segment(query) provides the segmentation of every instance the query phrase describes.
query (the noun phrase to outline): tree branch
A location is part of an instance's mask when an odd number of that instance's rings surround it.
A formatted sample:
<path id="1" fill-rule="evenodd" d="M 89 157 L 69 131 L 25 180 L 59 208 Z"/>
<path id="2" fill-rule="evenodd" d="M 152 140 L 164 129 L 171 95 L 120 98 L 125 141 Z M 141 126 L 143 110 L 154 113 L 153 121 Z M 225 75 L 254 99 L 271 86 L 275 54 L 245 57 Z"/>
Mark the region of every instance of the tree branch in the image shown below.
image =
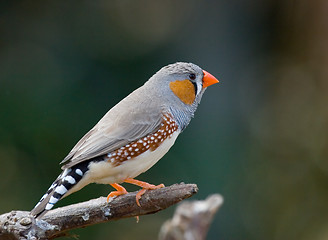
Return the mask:
<path id="1" fill-rule="evenodd" d="M 0 240 L 23 239 L 39 240 L 40 239 L 53 239 L 60 236 L 66 235 L 68 230 L 124 218 L 132 217 L 155 213 L 179 202 L 184 199 L 188 198 L 197 193 L 198 189 L 196 184 L 182 184 L 175 184 L 171 186 L 149 191 L 144 194 L 140 200 L 141 207 L 137 206 L 136 201 L 136 192 L 130 193 L 114 198 L 108 204 L 105 197 L 102 197 L 84 202 L 67 206 L 50 211 L 40 220 L 36 220 L 26 211 L 14 211 L 0 215 Z"/>
<path id="2" fill-rule="evenodd" d="M 186 201 L 180 204 L 176 209 L 173 218 L 167 221 L 162 225 L 159 236 L 159 240 L 178 240 L 182 239 L 189 240 L 201 240 L 205 239 L 210 225 L 212 221 L 214 216 L 223 203 L 223 197 L 218 194 L 213 194 L 208 197 L 204 200 L 196 201 Z"/>

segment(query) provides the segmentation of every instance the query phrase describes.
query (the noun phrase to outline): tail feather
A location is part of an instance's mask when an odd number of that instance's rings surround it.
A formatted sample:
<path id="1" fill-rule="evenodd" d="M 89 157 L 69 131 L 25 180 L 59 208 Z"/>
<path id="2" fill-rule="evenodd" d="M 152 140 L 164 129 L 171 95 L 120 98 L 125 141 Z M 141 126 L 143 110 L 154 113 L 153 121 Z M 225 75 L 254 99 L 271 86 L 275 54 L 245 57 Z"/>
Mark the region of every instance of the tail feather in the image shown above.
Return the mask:
<path id="1" fill-rule="evenodd" d="M 48 211 L 53 208 L 53 207 L 59 200 L 73 192 L 69 191 L 80 181 L 87 170 L 87 167 L 83 167 L 79 166 L 80 167 L 74 167 L 66 169 L 60 174 L 47 191 L 33 209 L 32 209 L 30 214 L 36 218 L 40 218 Z"/>

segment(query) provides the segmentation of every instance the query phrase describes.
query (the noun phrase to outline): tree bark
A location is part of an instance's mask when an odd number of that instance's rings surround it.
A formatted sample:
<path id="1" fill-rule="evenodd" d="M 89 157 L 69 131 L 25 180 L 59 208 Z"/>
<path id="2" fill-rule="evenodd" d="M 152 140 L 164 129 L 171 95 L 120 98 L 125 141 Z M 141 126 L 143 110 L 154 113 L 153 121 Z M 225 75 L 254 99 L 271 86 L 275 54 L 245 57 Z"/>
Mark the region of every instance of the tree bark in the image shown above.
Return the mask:
<path id="1" fill-rule="evenodd" d="M 116 197 L 107 203 L 106 198 L 102 197 L 84 202 L 67 206 L 50 211 L 41 219 L 35 219 L 29 215 L 29 211 L 13 211 L 0 215 L 0 240 L 9 240 L 24 239 L 35 240 L 52 239 L 66 235 L 68 231 L 73 229 L 124 218 L 133 217 L 155 213 L 179 202 L 184 199 L 188 198 L 197 193 L 198 189 L 196 184 L 182 184 L 175 184 L 171 186 L 148 191 L 144 194 L 140 200 L 141 208 L 136 203 L 136 192 L 130 193 Z"/>
<path id="2" fill-rule="evenodd" d="M 208 197 L 204 200 L 196 201 L 187 201 L 180 204 L 176 209 L 173 218 L 167 221 L 162 225 L 159 236 L 159 240 L 205 240 L 208 232 L 209 227 L 212 221 L 214 216 L 223 203 L 223 197 L 218 194 L 213 194 Z"/>

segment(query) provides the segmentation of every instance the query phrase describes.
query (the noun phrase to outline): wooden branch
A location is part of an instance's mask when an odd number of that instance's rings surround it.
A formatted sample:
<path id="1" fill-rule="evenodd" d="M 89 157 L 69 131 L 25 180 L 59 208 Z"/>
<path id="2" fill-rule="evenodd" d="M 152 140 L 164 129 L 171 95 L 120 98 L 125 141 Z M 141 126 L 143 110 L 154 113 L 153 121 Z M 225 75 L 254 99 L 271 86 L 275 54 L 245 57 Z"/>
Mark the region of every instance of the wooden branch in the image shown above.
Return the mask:
<path id="1" fill-rule="evenodd" d="M 189 239 L 196 240 L 202 240 L 206 239 L 207 232 L 215 214 L 223 203 L 223 197 L 218 194 L 213 194 L 208 197 L 204 200 L 200 201 L 194 201 L 184 202 L 179 205 L 176 209 L 174 215 L 172 219 L 167 221 L 162 225 L 159 236 L 159 240 L 178 240 L 182 239 L 189 240 Z"/>
<path id="2" fill-rule="evenodd" d="M 123 218 L 134 217 L 157 212 L 177 203 L 184 199 L 188 198 L 197 193 L 198 189 L 196 184 L 186 184 L 182 183 L 158 189 L 147 191 L 140 200 L 141 207 L 137 206 L 136 201 L 136 192 L 130 193 L 114 198 L 108 204 L 105 197 L 102 197 L 84 202 L 67 206 L 50 211 L 40 220 L 36 220 L 26 211 L 14 211 L 0 215 L 0 240 L 5 240 L 27 239 L 31 240 L 52 239 L 61 236 L 66 235 L 68 230 L 79 228 L 99 223 L 106 222 Z"/>

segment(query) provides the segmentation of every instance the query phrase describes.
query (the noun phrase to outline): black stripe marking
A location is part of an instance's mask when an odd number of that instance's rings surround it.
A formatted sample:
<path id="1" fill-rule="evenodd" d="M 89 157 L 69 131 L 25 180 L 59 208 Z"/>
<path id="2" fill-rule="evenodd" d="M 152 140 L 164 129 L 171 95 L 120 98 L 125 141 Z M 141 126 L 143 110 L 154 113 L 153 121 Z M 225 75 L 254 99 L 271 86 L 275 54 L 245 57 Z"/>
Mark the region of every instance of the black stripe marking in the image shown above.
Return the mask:
<path id="1" fill-rule="evenodd" d="M 194 85 L 195 95 L 196 96 L 197 96 L 198 88 L 196 83 L 192 81 L 189 81 Z"/>
<path id="2" fill-rule="evenodd" d="M 80 181 L 81 180 L 83 176 L 81 176 L 74 171 L 76 170 L 72 171 L 69 175 L 73 177 L 75 179 L 76 183 Z"/>
<path id="3" fill-rule="evenodd" d="M 59 199 L 63 196 L 61 194 L 55 191 L 53 195 L 51 195 L 55 198 Z"/>
<path id="4" fill-rule="evenodd" d="M 62 185 L 68 190 L 72 188 L 73 186 L 73 184 L 70 184 L 68 181 L 64 180 L 61 185 Z"/>
<path id="5" fill-rule="evenodd" d="M 50 187 L 45 194 L 31 212 L 36 218 L 40 218 L 58 202 L 50 202 L 51 196 L 59 201 L 64 195 L 82 179 L 85 174 L 89 169 L 89 164 L 92 162 L 97 162 L 104 161 L 106 158 L 107 154 L 106 154 L 80 163 L 68 169 L 64 169 L 64 170 L 58 177 Z M 73 184 L 64 179 L 66 176 L 70 176 L 75 179 L 75 183 Z M 58 192 L 60 187 L 63 188 L 65 187 L 67 191 L 62 194 Z M 82 176 L 75 171 L 82 172 Z M 64 189 L 60 189 L 62 193 Z"/>

